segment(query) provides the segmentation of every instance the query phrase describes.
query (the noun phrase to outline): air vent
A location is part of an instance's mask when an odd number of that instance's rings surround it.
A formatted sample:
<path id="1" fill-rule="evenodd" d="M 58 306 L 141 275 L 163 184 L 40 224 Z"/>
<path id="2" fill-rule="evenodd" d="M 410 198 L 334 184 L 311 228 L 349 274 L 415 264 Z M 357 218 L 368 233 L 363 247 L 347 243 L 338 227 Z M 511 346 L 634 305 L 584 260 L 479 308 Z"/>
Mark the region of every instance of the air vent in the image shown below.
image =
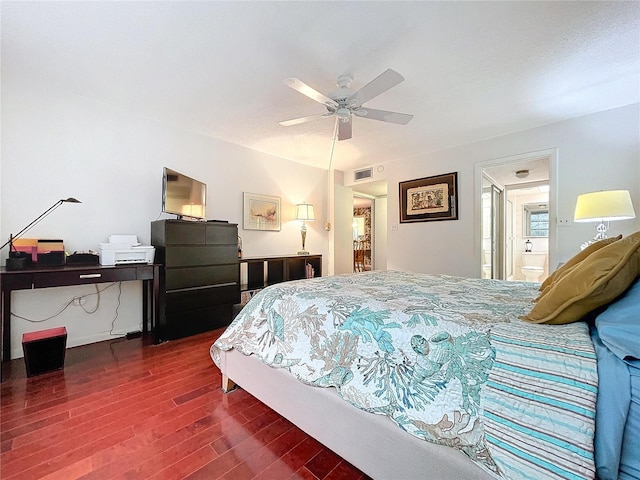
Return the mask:
<path id="1" fill-rule="evenodd" d="M 373 178 L 373 168 L 368 168 L 366 169 L 354 171 L 354 181 L 359 181 L 361 180 Z"/>

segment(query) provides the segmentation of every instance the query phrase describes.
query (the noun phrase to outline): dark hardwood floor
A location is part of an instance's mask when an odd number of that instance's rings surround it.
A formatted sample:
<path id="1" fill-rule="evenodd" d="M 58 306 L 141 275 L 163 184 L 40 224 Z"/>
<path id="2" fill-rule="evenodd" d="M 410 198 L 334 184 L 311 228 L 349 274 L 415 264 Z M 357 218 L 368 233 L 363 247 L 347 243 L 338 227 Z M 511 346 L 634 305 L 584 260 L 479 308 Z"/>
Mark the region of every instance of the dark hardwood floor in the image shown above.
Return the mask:
<path id="1" fill-rule="evenodd" d="M 211 332 L 154 346 L 146 339 L 120 339 L 67 349 L 64 369 L 27 379 L 23 358 L 3 364 L 4 381 L 1 385 L 0 434 L 0 475 L 2 479 L 183 479 L 368 479 L 365 475 L 240 388 L 226 395 L 220 389 L 220 373 L 209 357 L 209 348 L 223 330 Z"/>

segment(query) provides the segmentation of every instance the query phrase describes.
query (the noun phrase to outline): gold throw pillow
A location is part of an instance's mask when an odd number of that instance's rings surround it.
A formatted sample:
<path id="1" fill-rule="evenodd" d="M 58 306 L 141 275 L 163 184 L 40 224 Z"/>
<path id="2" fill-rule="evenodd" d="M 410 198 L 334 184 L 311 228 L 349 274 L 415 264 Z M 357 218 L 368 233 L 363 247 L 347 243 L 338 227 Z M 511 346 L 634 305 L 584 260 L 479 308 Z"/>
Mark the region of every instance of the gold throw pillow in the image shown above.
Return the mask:
<path id="1" fill-rule="evenodd" d="M 640 274 L 640 231 L 602 247 L 566 270 L 542 295 L 529 313 L 521 318 L 532 323 L 563 324 L 577 321 L 591 311 L 612 301 L 626 290 Z"/>
<path id="2" fill-rule="evenodd" d="M 568 271 L 572 267 L 585 259 L 592 253 L 609 244 L 621 239 L 623 235 L 618 235 L 618 236 L 601 240 L 591 244 L 579 252 L 559 267 L 543 281 L 539 289 L 544 294 L 544 290 Z"/>

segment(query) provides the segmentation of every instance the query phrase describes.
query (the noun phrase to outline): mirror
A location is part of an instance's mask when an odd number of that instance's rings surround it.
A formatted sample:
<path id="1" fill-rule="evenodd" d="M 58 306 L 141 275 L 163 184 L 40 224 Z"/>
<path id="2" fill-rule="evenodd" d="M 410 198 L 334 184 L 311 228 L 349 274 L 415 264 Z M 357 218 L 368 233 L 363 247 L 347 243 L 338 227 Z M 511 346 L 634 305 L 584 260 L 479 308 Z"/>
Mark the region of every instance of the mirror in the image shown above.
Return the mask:
<path id="1" fill-rule="evenodd" d="M 544 203 L 531 203 L 524 205 L 523 218 L 523 235 L 526 237 L 548 237 L 549 233 L 549 211 L 548 204 Z"/>
<path id="2" fill-rule="evenodd" d="M 363 240 L 365 235 L 365 216 L 358 216 L 353 218 L 353 240 Z"/>

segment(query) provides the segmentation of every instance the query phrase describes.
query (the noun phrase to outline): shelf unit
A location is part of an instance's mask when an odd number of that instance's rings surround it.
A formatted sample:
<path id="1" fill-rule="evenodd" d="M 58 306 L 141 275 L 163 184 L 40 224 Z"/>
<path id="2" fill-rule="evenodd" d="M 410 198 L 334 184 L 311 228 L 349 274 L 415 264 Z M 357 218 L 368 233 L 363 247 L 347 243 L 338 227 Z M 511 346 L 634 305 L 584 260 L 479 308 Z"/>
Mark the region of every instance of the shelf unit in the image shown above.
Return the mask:
<path id="1" fill-rule="evenodd" d="M 241 291 L 248 291 L 260 289 L 270 285 L 282 282 L 307 278 L 306 270 L 308 265 L 312 266 L 315 277 L 322 276 L 322 255 L 293 255 L 288 256 L 245 257 L 239 260 L 241 267 L 241 277 L 243 281 L 240 287 Z M 246 272 L 243 271 L 242 264 L 246 264 Z"/>

